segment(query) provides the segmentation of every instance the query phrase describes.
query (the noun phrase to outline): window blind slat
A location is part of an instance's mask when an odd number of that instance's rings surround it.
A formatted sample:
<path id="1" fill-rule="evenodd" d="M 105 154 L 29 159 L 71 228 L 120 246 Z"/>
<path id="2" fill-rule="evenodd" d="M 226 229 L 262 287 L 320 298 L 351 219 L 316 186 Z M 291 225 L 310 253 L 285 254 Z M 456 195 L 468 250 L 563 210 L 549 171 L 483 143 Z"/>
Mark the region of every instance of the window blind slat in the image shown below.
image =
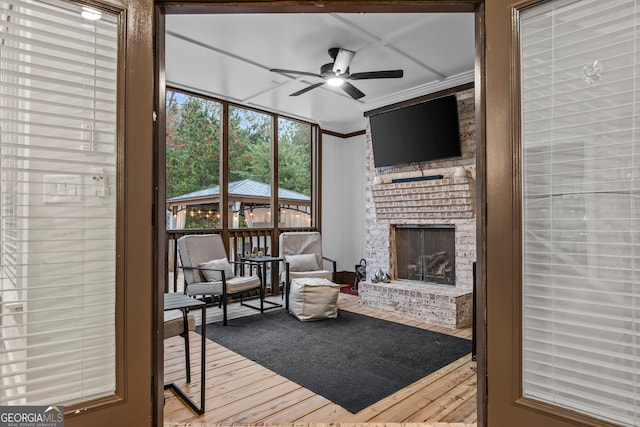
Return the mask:
<path id="1" fill-rule="evenodd" d="M 91 94 L 90 100 L 95 100 L 99 95 L 106 96 L 111 96 L 115 95 L 115 86 L 109 87 L 101 87 L 94 84 L 88 84 L 89 79 L 95 80 L 94 76 L 88 76 L 84 74 L 75 74 L 75 80 L 55 78 L 45 75 L 32 74 L 29 70 L 24 72 L 18 71 L 13 72 L 7 72 L 3 73 L 5 77 L 13 77 L 19 79 L 23 79 L 32 83 L 37 82 L 41 84 L 49 90 L 53 89 L 63 96 L 68 94 L 62 90 L 73 90 L 72 95 L 73 93 L 84 94 Z M 35 86 L 32 89 L 37 91 L 39 87 Z"/>

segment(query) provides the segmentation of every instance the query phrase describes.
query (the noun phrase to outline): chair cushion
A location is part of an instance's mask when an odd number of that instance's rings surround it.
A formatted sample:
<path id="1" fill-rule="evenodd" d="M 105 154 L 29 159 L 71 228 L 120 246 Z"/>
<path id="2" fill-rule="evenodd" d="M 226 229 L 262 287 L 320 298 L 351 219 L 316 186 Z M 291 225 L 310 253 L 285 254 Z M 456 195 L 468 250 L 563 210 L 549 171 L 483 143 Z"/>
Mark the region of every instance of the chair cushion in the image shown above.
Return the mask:
<path id="1" fill-rule="evenodd" d="M 224 270 L 226 279 L 230 279 L 234 277 L 233 271 L 227 258 L 225 256 L 224 258 L 211 260 L 206 262 L 203 262 L 199 264 L 201 274 L 207 282 L 214 282 L 222 280 L 222 276 L 220 271 L 212 271 L 215 270 Z"/>
<path id="2" fill-rule="evenodd" d="M 290 272 L 290 279 L 292 280 L 296 278 L 322 278 L 331 281 L 333 277 L 332 272 L 327 270 L 316 270 L 314 271 L 308 271 Z"/>
<path id="3" fill-rule="evenodd" d="M 240 276 L 231 278 L 226 280 L 227 288 L 227 294 L 231 294 L 259 288 L 261 283 L 259 277 L 255 275 L 251 276 Z M 195 283 L 187 286 L 187 295 L 222 295 L 222 284 L 221 280 L 216 282 L 205 282 Z"/>
<path id="4" fill-rule="evenodd" d="M 192 296 L 199 295 L 222 295 L 222 282 L 220 281 L 218 282 L 200 282 L 187 285 L 186 291 L 187 294 Z"/>
<path id="5" fill-rule="evenodd" d="M 259 288 L 260 284 L 260 279 L 255 275 L 251 276 L 241 276 L 235 277 L 226 281 L 227 285 L 227 293 L 229 294 Z"/>
<path id="6" fill-rule="evenodd" d="M 184 322 L 183 315 L 181 310 L 170 310 L 164 312 L 164 339 L 171 337 L 179 335 L 184 332 Z M 192 315 L 187 315 L 188 328 L 189 332 L 195 329 L 195 317 Z"/>
<path id="7" fill-rule="evenodd" d="M 289 263 L 290 271 L 296 272 L 305 271 L 310 271 L 319 270 L 320 266 L 318 265 L 316 255 L 314 254 L 301 254 L 297 255 L 289 255 L 285 256 L 285 260 Z"/>
<path id="8" fill-rule="evenodd" d="M 279 253 L 280 258 L 287 259 L 285 258 L 291 255 L 308 254 L 314 254 L 316 258 L 317 269 L 323 268 L 322 240 L 320 232 L 284 232 L 280 234 L 279 240 L 280 244 Z M 281 269 L 284 270 L 284 261 L 281 266 Z"/>
<path id="9" fill-rule="evenodd" d="M 292 280 L 289 298 L 289 312 L 301 321 L 319 320 L 323 319 L 336 318 L 338 314 L 337 309 L 337 302 L 340 286 L 326 279 L 320 278 L 298 278 Z"/>

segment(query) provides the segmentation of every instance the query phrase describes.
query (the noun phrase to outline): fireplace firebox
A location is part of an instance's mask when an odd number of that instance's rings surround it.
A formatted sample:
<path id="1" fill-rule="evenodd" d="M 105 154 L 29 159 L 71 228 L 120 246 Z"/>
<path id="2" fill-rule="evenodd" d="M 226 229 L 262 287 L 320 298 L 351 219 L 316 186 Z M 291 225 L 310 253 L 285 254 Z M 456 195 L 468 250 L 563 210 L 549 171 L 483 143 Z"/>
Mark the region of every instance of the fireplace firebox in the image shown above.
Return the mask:
<path id="1" fill-rule="evenodd" d="M 402 279 L 455 286 L 455 226 L 451 225 L 415 225 L 395 225 L 395 262 L 397 278 Z"/>

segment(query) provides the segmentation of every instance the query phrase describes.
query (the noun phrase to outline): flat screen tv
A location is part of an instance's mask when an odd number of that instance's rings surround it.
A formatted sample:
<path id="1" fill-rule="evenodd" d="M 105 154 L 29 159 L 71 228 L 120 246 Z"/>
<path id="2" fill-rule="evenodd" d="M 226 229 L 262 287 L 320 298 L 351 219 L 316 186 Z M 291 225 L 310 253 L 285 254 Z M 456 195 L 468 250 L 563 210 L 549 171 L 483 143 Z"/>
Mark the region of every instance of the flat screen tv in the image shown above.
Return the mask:
<path id="1" fill-rule="evenodd" d="M 457 101 L 455 95 L 450 95 L 410 106 L 369 116 L 375 168 L 386 167 L 451 158 L 460 157 L 461 153 Z"/>

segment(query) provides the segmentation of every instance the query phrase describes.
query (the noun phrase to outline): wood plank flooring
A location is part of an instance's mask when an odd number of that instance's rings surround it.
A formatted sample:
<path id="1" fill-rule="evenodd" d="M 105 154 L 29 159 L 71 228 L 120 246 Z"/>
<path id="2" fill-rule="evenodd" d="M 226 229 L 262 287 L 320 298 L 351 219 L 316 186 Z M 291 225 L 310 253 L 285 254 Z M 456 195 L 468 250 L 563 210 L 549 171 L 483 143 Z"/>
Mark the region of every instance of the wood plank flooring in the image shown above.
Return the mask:
<path id="1" fill-rule="evenodd" d="M 364 423 L 373 423 L 377 426 L 400 423 L 406 427 L 413 425 L 441 427 L 467 427 L 476 425 L 476 365 L 470 354 L 462 358 L 374 404 L 354 414 L 305 388 L 207 339 L 206 390 L 206 413 L 199 417 L 170 391 L 165 391 L 164 426 L 176 426 L 280 425 L 322 427 L 327 423 L 340 423 L 340 427 L 360 426 Z M 190 341 L 192 357 L 192 384 L 185 384 L 184 340 L 179 337 L 165 339 L 165 383 L 175 382 L 197 400 L 199 396 L 199 369 L 200 336 L 192 332 Z M 393 313 L 384 313 L 361 306 L 356 296 L 340 294 L 339 308 L 396 322 L 470 339 L 471 328 L 454 330 L 425 324 Z M 228 309 L 230 319 L 256 312 L 235 304 Z M 215 307 L 207 309 L 207 323 L 221 319 L 221 310 Z M 279 302 L 279 297 L 271 297 Z"/>

